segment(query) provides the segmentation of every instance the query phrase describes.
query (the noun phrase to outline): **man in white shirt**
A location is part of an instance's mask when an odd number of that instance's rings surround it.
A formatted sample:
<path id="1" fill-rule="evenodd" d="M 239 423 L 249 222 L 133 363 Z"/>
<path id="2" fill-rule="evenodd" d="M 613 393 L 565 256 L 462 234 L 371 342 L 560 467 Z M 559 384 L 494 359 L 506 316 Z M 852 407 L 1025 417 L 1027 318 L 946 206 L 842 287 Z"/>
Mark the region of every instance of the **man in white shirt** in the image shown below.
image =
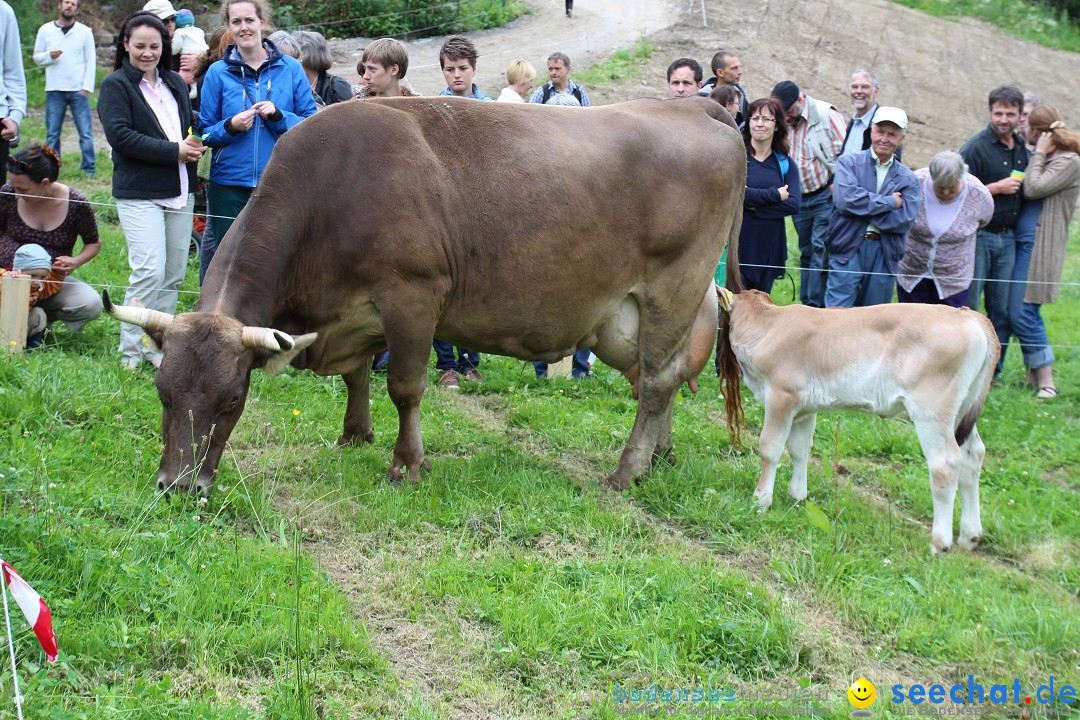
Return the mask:
<path id="1" fill-rule="evenodd" d="M 60 153 L 60 136 L 65 115 L 69 106 L 78 133 L 82 159 L 81 171 L 92 178 L 96 171 L 89 98 L 95 87 L 96 55 L 93 34 L 89 27 L 75 20 L 79 7 L 78 0 L 60 0 L 57 19 L 42 26 L 37 33 L 33 56 L 34 64 L 45 68 L 46 82 L 46 120 L 47 144 Z"/>
<path id="2" fill-rule="evenodd" d="M 9 143 L 18 138 L 21 123 L 26 113 L 26 89 L 19 30 L 14 12 L 7 2 L 0 0 L 0 178 L 6 183 Z"/>

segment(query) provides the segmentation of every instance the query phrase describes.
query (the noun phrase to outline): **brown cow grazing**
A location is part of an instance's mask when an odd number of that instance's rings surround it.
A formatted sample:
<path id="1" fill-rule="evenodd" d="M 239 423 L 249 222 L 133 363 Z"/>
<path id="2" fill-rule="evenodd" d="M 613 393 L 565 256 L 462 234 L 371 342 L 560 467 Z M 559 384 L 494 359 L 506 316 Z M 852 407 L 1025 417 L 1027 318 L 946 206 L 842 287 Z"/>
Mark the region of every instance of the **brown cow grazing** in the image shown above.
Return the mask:
<path id="1" fill-rule="evenodd" d="M 738 387 L 739 373 L 766 411 L 759 446 L 763 469 L 755 495 L 764 510 L 771 506 L 777 465 L 786 444 L 794 466 L 788 493 L 797 501 L 807 497 L 807 467 L 818 410 L 858 410 L 889 418 L 905 411 L 913 422 L 929 467 L 934 510 L 931 553 L 945 552 L 952 546 L 953 505 L 958 485 L 962 501 L 959 546 L 974 549 L 982 534 L 979 504 L 979 477 L 985 449 L 975 426 L 989 388 L 1001 347 L 990 321 L 979 313 L 940 305 L 896 304 L 848 309 L 820 309 L 799 305 L 776 307 L 765 293 L 747 290 L 728 301 L 721 289 L 720 305 L 731 308 L 721 319 L 725 380 L 729 388 Z M 738 391 L 727 396 L 729 425 L 737 423 L 741 413 Z"/>
<path id="2" fill-rule="evenodd" d="M 739 133 L 719 105 L 703 98 L 672 102 L 648 100 L 588 109 L 506 105 L 443 97 L 378 99 L 333 105 L 280 138 L 258 188 L 215 254 L 194 311 L 174 317 L 114 306 L 113 316 L 144 326 L 165 351 L 156 382 L 163 405 L 163 452 L 157 486 L 209 493 L 225 442 L 242 411 L 252 369 L 278 370 L 290 363 L 323 375 L 342 374 L 349 393 L 341 444 L 373 440 L 368 398 L 370 355 L 389 347 L 388 392 L 399 412 L 399 430 L 389 477 L 417 481 L 425 460 L 419 410 L 433 336 L 483 352 L 553 362 L 585 346 L 617 370 L 640 366 L 639 403 L 633 430 L 609 485 L 624 489 L 670 451 L 672 410 L 676 391 L 708 358 L 691 358 L 691 330 L 713 333 L 716 323 L 696 321 L 726 239 L 737 236 L 745 178 L 745 153 Z M 349 223 L 327 208 L 349 209 Z"/>

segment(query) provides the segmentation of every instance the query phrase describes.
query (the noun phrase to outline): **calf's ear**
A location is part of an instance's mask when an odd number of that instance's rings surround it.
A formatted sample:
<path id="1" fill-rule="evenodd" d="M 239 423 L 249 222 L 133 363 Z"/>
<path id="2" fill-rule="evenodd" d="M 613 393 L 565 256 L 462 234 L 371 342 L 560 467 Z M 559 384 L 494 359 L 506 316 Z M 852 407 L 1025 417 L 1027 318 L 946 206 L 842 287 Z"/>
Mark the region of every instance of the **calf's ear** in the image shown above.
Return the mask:
<path id="1" fill-rule="evenodd" d="M 314 343 L 318 336 L 318 333 L 310 333 L 300 336 L 292 336 L 293 344 L 292 348 L 280 351 L 272 352 L 263 368 L 268 375 L 273 375 L 278 373 L 291 363 L 294 358 L 301 352 Z"/>

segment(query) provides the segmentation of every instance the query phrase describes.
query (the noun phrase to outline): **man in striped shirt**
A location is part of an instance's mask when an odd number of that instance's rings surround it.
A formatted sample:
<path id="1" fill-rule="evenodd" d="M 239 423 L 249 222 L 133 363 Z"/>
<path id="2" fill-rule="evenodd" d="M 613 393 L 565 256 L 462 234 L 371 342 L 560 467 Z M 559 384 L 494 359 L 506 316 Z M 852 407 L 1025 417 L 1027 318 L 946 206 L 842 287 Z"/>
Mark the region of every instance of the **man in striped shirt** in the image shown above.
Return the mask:
<path id="1" fill-rule="evenodd" d="M 800 292 L 802 304 L 817 307 L 824 307 L 826 255 L 825 241 L 833 208 L 831 185 L 837 157 L 841 154 L 845 137 L 845 122 L 841 113 L 831 104 L 808 97 L 793 81 L 782 81 L 775 86 L 771 94 L 781 103 L 790 129 L 791 158 L 798 168 L 802 194 L 802 207 L 793 219 L 798 236 L 801 256 Z"/>

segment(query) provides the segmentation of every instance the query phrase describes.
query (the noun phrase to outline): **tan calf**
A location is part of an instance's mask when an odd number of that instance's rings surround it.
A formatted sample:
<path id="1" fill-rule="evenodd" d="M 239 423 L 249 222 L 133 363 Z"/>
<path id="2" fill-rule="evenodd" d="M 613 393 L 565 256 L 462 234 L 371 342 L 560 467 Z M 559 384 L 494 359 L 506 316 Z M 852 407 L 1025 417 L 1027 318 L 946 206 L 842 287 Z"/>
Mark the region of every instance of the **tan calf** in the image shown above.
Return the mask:
<path id="1" fill-rule="evenodd" d="M 765 293 L 748 291 L 732 296 L 718 289 L 722 308 L 722 350 L 727 360 L 726 387 L 738 387 L 739 373 L 766 410 L 759 449 L 763 467 L 755 495 L 763 509 L 771 507 L 777 465 L 786 444 L 794 466 L 788 493 L 797 501 L 807 497 L 807 467 L 818 410 L 857 410 L 889 418 L 905 411 L 913 422 L 929 468 L 934 510 L 931 552 L 946 552 L 952 545 L 953 502 L 959 486 L 962 506 L 958 544 L 965 549 L 975 548 L 982 534 L 979 506 L 979 477 L 985 449 L 974 424 L 984 403 L 1001 348 L 989 320 L 976 312 L 939 305 L 897 304 L 845 309 L 820 309 L 799 305 L 776 307 Z M 737 392 L 727 392 L 729 426 L 740 413 Z"/>

